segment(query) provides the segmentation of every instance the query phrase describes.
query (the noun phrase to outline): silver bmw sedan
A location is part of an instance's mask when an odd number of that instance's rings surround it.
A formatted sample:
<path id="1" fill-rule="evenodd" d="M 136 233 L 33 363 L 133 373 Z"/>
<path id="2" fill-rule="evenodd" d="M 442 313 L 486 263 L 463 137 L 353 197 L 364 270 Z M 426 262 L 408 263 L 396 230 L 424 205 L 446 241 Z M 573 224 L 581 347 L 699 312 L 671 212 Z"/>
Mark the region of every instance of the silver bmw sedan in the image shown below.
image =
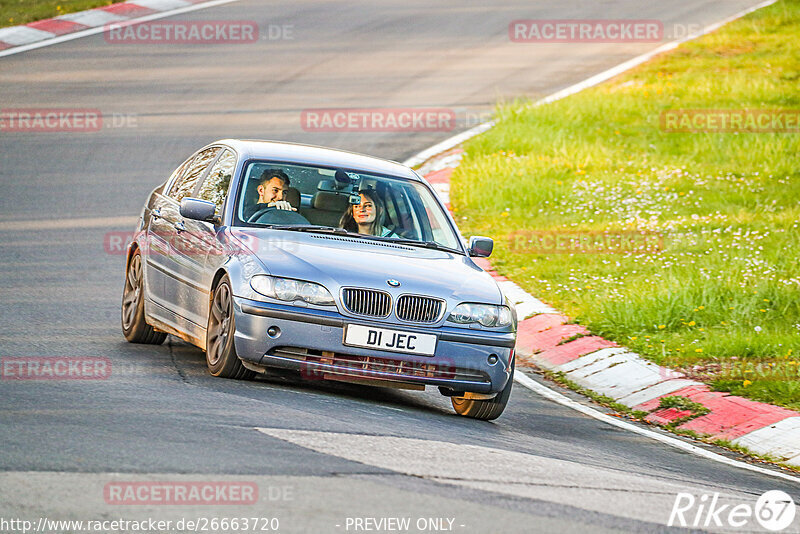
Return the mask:
<path id="1" fill-rule="evenodd" d="M 419 390 L 432 385 L 449 397 L 457 414 L 487 420 L 498 418 L 508 403 L 513 381 L 516 314 L 493 279 L 471 259 L 490 255 L 493 244 L 490 238 L 473 237 L 465 244 L 447 210 L 426 181 L 413 170 L 398 163 L 344 151 L 298 144 L 262 141 L 222 140 L 204 147 L 187 159 L 149 196 L 128 249 L 122 308 L 122 330 L 129 342 L 159 344 L 171 333 L 205 350 L 208 369 L 213 376 L 243 379 L 278 368 L 298 371 L 307 379 L 337 380 Z"/>

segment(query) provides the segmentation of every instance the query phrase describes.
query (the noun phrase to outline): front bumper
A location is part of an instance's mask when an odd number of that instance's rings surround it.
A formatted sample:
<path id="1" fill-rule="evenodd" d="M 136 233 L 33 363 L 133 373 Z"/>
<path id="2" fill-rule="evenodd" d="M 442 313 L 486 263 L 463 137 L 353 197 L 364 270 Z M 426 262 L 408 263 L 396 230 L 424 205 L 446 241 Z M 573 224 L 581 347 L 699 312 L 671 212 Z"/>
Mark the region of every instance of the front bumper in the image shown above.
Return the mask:
<path id="1" fill-rule="evenodd" d="M 268 303 L 235 297 L 235 345 L 238 356 L 244 361 L 260 367 L 275 367 L 298 370 L 308 379 L 323 378 L 385 381 L 418 386 L 430 385 L 441 386 L 458 392 L 495 393 L 503 389 L 510 377 L 510 365 L 516 334 L 512 332 L 495 332 L 452 327 L 423 328 L 344 317 L 339 312 Z M 347 323 L 437 335 L 437 342 L 434 356 L 423 356 L 348 346 L 343 344 L 344 330 Z M 280 334 L 272 337 L 266 332 L 273 327 L 279 328 Z M 490 363 L 491 356 L 496 357 L 496 363 Z"/>

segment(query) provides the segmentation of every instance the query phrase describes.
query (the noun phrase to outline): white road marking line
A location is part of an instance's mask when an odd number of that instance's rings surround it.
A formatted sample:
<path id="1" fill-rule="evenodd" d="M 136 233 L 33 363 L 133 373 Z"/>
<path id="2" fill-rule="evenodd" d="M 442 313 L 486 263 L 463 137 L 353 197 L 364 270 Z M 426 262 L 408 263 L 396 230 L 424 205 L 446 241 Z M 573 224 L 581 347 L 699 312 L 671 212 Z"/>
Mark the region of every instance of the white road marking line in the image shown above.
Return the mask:
<path id="1" fill-rule="evenodd" d="M 88 36 L 102 33 L 110 29 L 105 26 L 101 26 L 63 35 L 55 38 L 41 41 L 0 51 L 0 58 L 20 53 L 27 51 L 57 44 Z M 239 1 L 240 0 L 212 0 L 205 3 L 192 5 L 161 13 L 157 13 L 137 18 L 128 19 L 125 24 L 136 24 L 168 17 L 185 13 L 222 5 Z"/>
<path id="2" fill-rule="evenodd" d="M 514 380 L 521 385 L 534 392 L 548 399 L 598 420 L 639 435 L 647 437 L 667 445 L 716 462 L 765 475 L 779 478 L 796 483 L 800 483 L 800 478 L 787 474 L 770 470 L 731 459 L 675 438 L 652 431 L 608 415 L 575 401 L 558 392 L 538 383 L 520 371 L 515 371 Z"/>
<path id="3" fill-rule="evenodd" d="M 486 446 L 398 436 L 274 428 L 255 428 L 258 432 L 316 452 L 438 483 L 577 507 L 585 510 L 657 524 L 661 519 L 665 524 L 678 492 L 706 493 L 710 490 L 718 491 L 726 504 L 754 498 L 744 491 L 727 489 L 723 491 L 708 482 L 697 480 L 689 472 L 681 479 L 594 465 L 591 456 L 586 463 L 536 454 Z"/>
<path id="4" fill-rule="evenodd" d="M 140 217 L 130 216 L 116 217 L 75 218 L 59 219 L 25 220 L 19 221 L 6 221 L 0 222 L 0 231 L 16 231 L 61 230 L 83 228 L 124 227 L 130 228 L 132 233 Z"/>

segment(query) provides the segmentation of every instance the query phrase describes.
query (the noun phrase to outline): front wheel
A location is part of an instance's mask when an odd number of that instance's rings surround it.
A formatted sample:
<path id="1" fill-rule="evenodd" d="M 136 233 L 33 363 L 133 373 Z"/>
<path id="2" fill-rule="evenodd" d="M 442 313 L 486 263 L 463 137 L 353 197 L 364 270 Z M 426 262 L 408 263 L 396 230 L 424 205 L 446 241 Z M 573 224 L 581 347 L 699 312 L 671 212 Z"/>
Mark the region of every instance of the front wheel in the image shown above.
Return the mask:
<path id="1" fill-rule="evenodd" d="M 499 417 L 503 412 L 508 402 L 513 384 L 513 378 L 515 366 L 515 357 L 511 365 L 511 372 L 507 383 L 503 389 L 494 398 L 485 400 L 469 399 L 462 397 L 451 397 L 451 401 L 454 409 L 460 415 L 481 420 L 493 420 Z"/>
<path id="2" fill-rule="evenodd" d="M 206 345 L 206 358 L 209 371 L 213 376 L 237 379 L 248 379 L 253 377 L 255 373 L 245 368 L 242 364 L 236 353 L 234 342 L 235 322 L 233 307 L 233 295 L 229 280 L 226 275 L 214 289 L 213 293 L 208 322 Z"/>

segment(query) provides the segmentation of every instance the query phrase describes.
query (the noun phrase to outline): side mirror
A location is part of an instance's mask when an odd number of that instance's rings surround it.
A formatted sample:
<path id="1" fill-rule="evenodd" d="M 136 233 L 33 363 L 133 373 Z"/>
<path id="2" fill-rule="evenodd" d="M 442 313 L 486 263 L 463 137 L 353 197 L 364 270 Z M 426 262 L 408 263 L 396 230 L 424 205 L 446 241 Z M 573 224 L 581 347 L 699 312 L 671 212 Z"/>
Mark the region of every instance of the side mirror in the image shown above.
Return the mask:
<path id="1" fill-rule="evenodd" d="M 216 216 L 216 205 L 212 202 L 194 198 L 188 197 L 181 200 L 180 209 L 180 215 L 185 218 L 218 224 L 220 222 L 220 218 Z"/>
<path id="2" fill-rule="evenodd" d="M 468 252 L 471 257 L 489 257 L 493 250 L 493 241 L 491 238 L 479 236 L 474 236 L 470 238 L 469 243 Z"/>

